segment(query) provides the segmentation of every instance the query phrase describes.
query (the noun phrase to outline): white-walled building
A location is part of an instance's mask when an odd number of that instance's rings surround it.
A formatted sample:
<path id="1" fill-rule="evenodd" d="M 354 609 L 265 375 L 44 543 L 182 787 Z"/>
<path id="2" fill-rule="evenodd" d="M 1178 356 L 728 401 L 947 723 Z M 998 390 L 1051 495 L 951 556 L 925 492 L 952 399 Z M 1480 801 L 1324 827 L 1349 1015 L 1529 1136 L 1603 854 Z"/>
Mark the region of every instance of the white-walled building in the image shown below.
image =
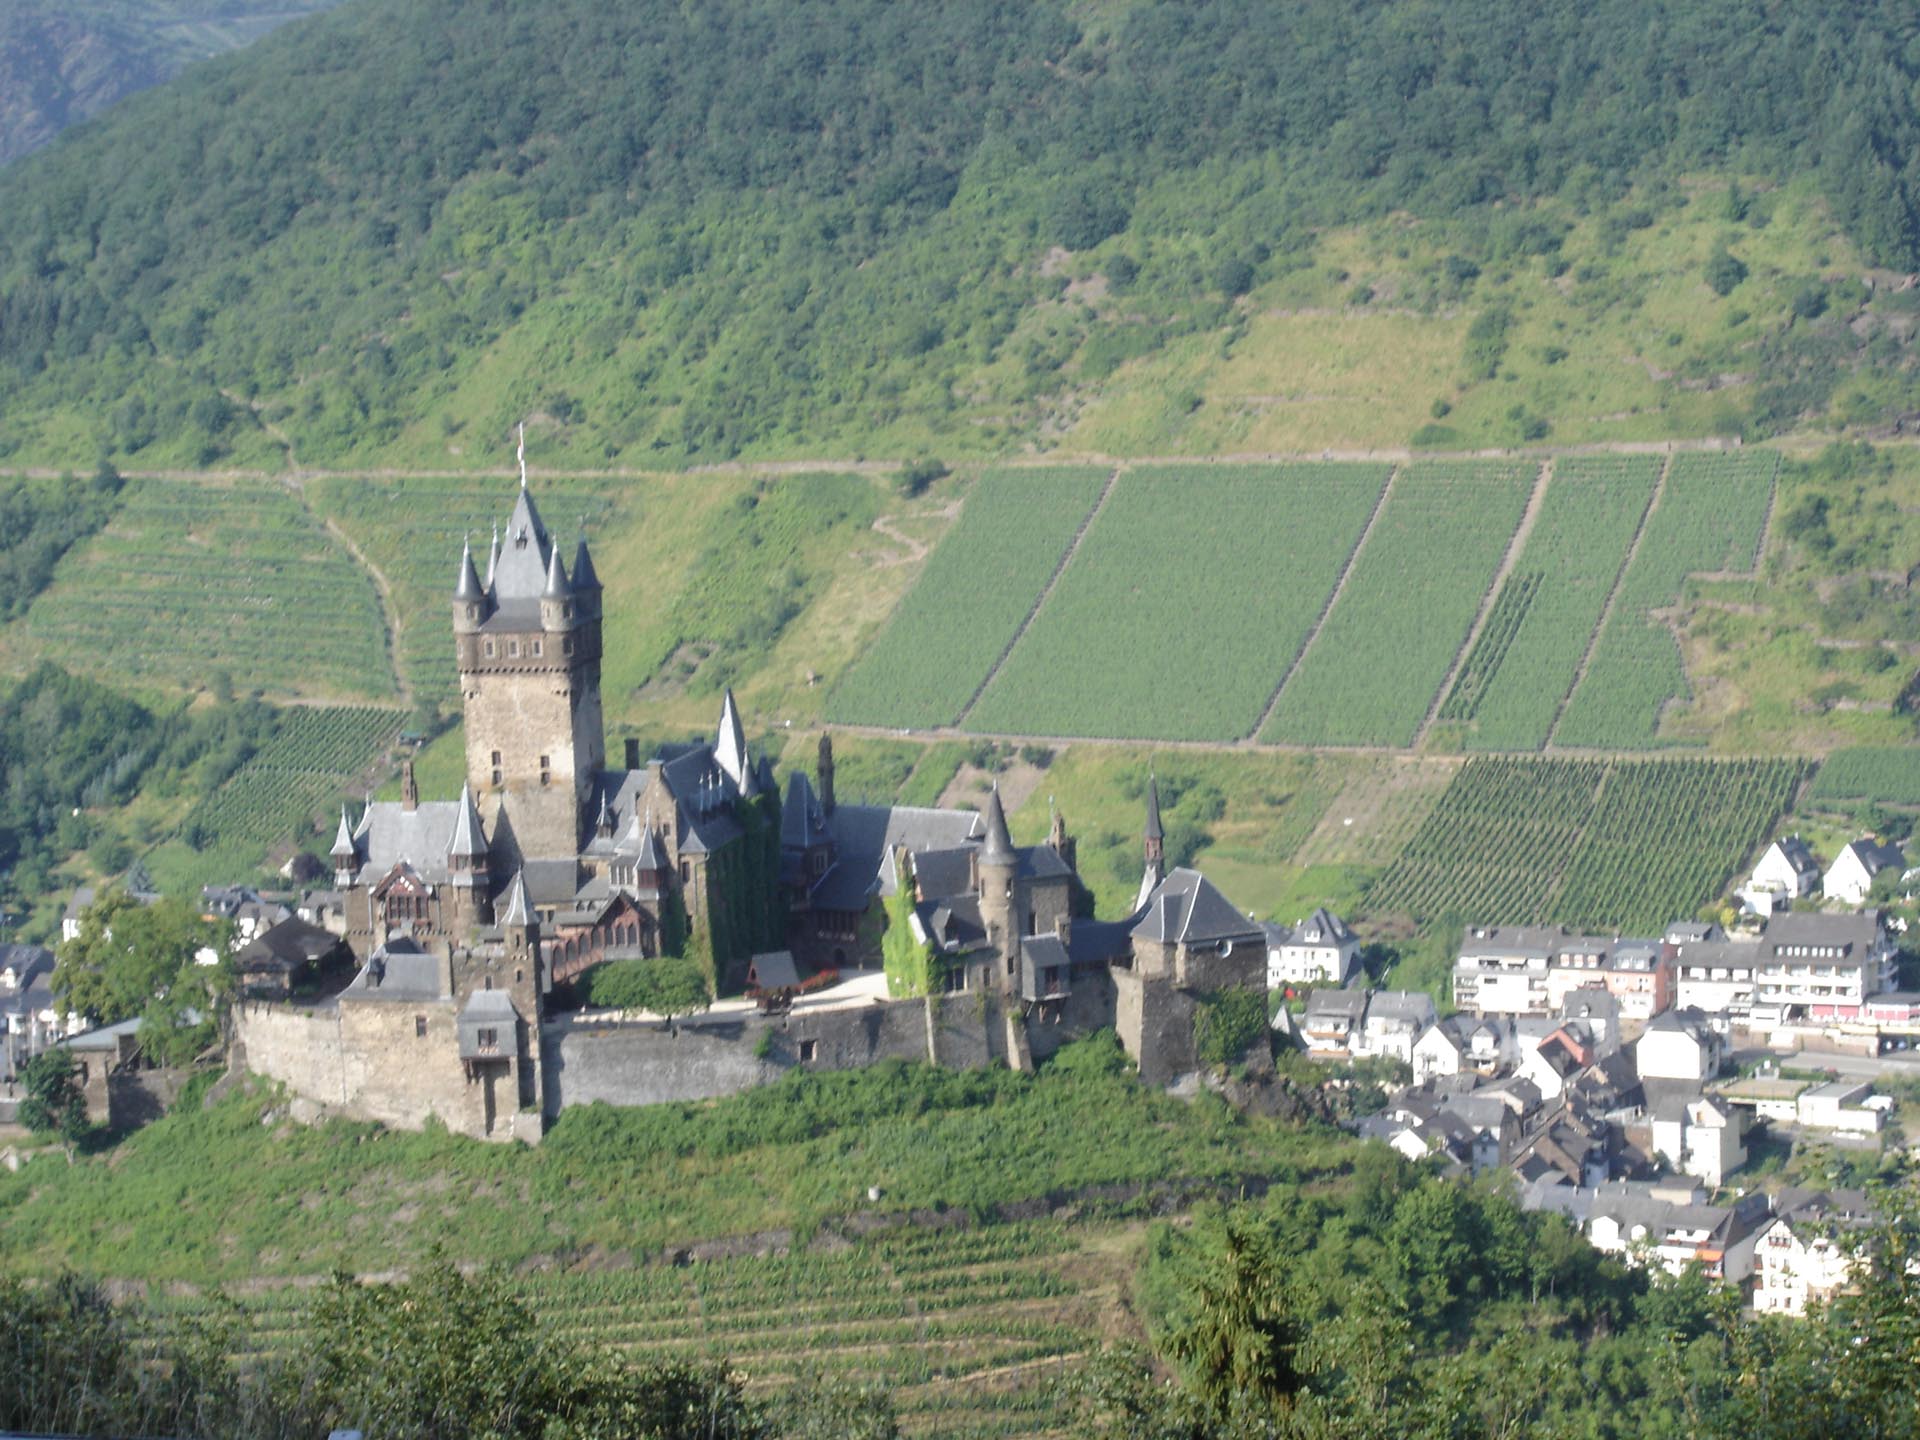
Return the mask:
<path id="1" fill-rule="evenodd" d="M 1863 905 L 1867 900 L 1875 877 L 1883 871 L 1893 869 L 1897 873 L 1903 872 L 1907 864 L 1898 845 L 1882 844 L 1871 838 L 1862 838 L 1846 845 L 1824 875 L 1823 889 L 1828 898 L 1852 905 Z"/>
<path id="2" fill-rule="evenodd" d="M 1753 1308 L 1761 1313 L 1803 1315 L 1809 1302 L 1830 1300 L 1850 1285 L 1854 1269 L 1866 1256 L 1857 1236 L 1872 1222 L 1866 1197 L 1858 1191 L 1788 1191 L 1775 1200 L 1776 1215 L 1756 1233 L 1753 1246 Z"/>
<path id="3" fill-rule="evenodd" d="M 1652 1149 L 1677 1171 L 1697 1177 L 1714 1190 L 1747 1161 L 1741 1117 L 1735 1107 L 1710 1098 L 1674 1096 L 1662 1101 L 1655 1109 L 1651 1124 Z"/>
<path id="4" fill-rule="evenodd" d="M 1739 894 L 1748 908 L 1761 915 L 1771 915 L 1791 908 L 1793 901 L 1810 896 L 1821 886 L 1822 875 L 1819 863 L 1805 842 L 1797 834 L 1773 841 L 1757 864 L 1747 884 Z"/>
<path id="5" fill-rule="evenodd" d="M 1357 970 L 1360 941 L 1346 923 L 1323 907 L 1289 927 L 1270 922 L 1264 925 L 1268 949 L 1268 988 L 1275 989 L 1319 985 L 1344 986 Z"/>
<path id="6" fill-rule="evenodd" d="M 1634 1044 L 1635 1062 L 1641 1080 L 1672 1080 L 1703 1082 L 1717 1076 L 1727 1056 L 1727 1039 L 1715 1030 L 1701 1011 L 1687 1009 L 1670 1011 L 1656 1018 Z"/>

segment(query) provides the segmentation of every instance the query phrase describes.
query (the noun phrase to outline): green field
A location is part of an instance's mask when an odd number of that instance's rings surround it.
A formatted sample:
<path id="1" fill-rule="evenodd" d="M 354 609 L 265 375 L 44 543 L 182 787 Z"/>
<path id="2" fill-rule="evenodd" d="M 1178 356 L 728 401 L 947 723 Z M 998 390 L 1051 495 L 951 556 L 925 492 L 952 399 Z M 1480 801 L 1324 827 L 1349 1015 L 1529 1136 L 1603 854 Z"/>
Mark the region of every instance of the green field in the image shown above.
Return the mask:
<path id="1" fill-rule="evenodd" d="M 1655 456 L 1572 457 L 1558 461 L 1527 542 L 1438 718 L 1471 723 L 1465 740 L 1470 749 L 1537 750 L 1548 737 L 1651 500 L 1662 466 Z"/>
<path id="2" fill-rule="evenodd" d="M 827 706 L 828 719 L 842 723 L 933 727 L 951 724 L 967 706 L 1015 638 L 1098 499 L 1106 479 L 1104 470 L 989 470 L 972 486 L 959 521 L 929 560 L 876 643 L 835 688 Z"/>
<path id="3" fill-rule="evenodd" d="M 1607 761 L 1495 758 L 1470 761 L 1368 896 L 1368 910 L 1375 915 L 1403 913 L 1425 923 L 1448 915 L 1477 924 L 1560 923 L 1612 932 L 1655 932 L 1718 898 L 1731 875 L 1746 862 L 1790 803 L 1804 768 L 1798 761 Z"/>
<path id="4" fill-rule="evenodd" d="M 1036 618 L 965 720 L 969 729 L 993 732 L 1179 739 L 1229 739 L 1247 735 L 1312 627 L 1376 502 L 1386 475 L 1382 466 L 1301 464 L 1275 467 L 1197 466 L 1143 468 L 1124 473 Z"/>
<path id="5" fill-rule="evenodd" d="M 1657 612 L 1680 602 L 1689 575 L 1724 571 L 1747 572 L 1757 564 L 1780 458 L 1771 451 L 1689 452 L 1674 456 L 1585 672 L 1552 736 L 1555 745 L 1642 749 L 1658 743 L 1663 710 L 1692 694 L 1677 643 Z"/>
<path id="6" fill-rule="evenodd" d="M 395 691 L 380 607 L 371 580 L 289 489 L 273 480 L 226 481 L 210 476 L 194 480 L 143 479 L 128 485 L 115 518 L 91 542 L 71 550 L 22 622 L 26 645 L 67 665 L 115 678 L 201 688 L 224 669 L 238 688 L 389 699 Z"/>
<path id="7" fill-rule="evenodd" d="M 1262 739 L 1306 744 L 1411 745 L 1463 644 L 1528 502 L 1538 467 L 1516 462 L 1413 464 L 1395 474 L 1384 506 L 1356 556 L 1343 589 L 1298 668 L 1282 690 Z"/>

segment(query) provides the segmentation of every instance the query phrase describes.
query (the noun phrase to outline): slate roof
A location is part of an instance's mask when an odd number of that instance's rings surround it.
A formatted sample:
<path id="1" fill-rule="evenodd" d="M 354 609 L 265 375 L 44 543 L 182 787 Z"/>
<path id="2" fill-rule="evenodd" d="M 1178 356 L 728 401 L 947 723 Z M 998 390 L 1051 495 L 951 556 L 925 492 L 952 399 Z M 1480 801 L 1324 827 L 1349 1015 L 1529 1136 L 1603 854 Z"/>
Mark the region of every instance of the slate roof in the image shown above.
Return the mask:
<path id="1" fill-rule="evenodd" d="M 1314 910 L 1308 918 L 1292 927 L 1290 944 L 1302 945 L 1340 947 L 1354 939 L 1353 933 L 1344 921 L 1322 906 Z"/>
<path id="2" fill-rule="evenodd" d="M 985 944 L 986 934 L 976 898 L 969 895 L 921 902 L 914 908 L 931 943 L 946 953 L 961 953 Z"/>
<path id="3" fill-rule="evenodd" d="M 1777 954 L 1784 947 L 1839 951 L 1838 955 L 1818 957 L 1838 963 L 1857 965 L 1867 963 L 1873 959 L 1882 942 L 1880 912 L 1870 910 L 1856 913 L 1789 912 L 1774 917 L 1766 927 L 1760 942 L 1767 952 Z"/>
<path id="4" fill-rule="evenodd" d="M 715 747 L 715 758 L 719 766 L 743 793 L 750 793 L 752 786 L 751 768 L 744 731 L 731 688 L 727 687 L 724 693 L 723 703 Z"/>
<path id="5" fill-rule="evenodd" d="M 1074 920 L 1070 928 L 1066 944 L 1070 959 L 1077 964 L 1109 963 L 1118 957 L 1130 953 L 1133 920 L 1101 921 Z"/>
<path id="6" fill-rule="evenodd" d="M 801 984 L 792 953 L 786 950 L 753 954 L 750 963 L 750 982 L 762 989 L 795 989 Z"/>
<path id="7" fill-rule="evenodd" d="M 296 917 L 284 921 L 261 933 L 240 950 L 235 958 L 236 967 L 244 971 L 273 970 L 292 970 L 302 964 L 318 961 L 343 946 L 344 942 L 331 932 Z"/>
<path id="8" fill-rule="evenodd" d="M 823 822 L 833 838 L 837 855 L 836 864 L 814 889 L 815 903 L 829 909 L 863 909 L 865 898 L 857 904 L 828 904 L 828 897 L 841 899 L 892 895 L 897 887 L 893 851 L 901 847 L 916 855 L 923 851 L 956 847 L 978 834 L 982 817 L 974 812 L 921 807 L 840 805 Z"/>
<path id="9" fill-rule="evenodd" d="M 441 963 L 438 957 L 422 948 L 410 935 L 398 935 L 391 938 L 374 952 L 342 993 L 341 1000 L 402 1003 L 451 998 L 442 987 Z"/>
<path id="10" fill-rule="evenodd" d="M 1841 853 L 1853 853 L 1870 876 L 1884 869 L 1905 866 L 1905 858 L 1899 846 L 1891 844 L 1882 844 L 1868 837 L 1848 843 Z"/>
<path id="11" fill-rule="evenodd" d="M 549 559 L 554 548 L 529 491 L 523 483 L 506 527 L 498 561 L 493 570 L 493 590 L 496 603 L 537 600 L 546 586 Z"/>
<path id="12" fill-rule="evenodd" d="M 19 990 L 29 986 L 35 976 L 51 970 L 56 960 L 53 951 L 43 946 L 21 943 L 0 943 L 0 971 L 15 971 L 16 983 L 13 987 L 0 987 L 0 995 L 4 995 L 8 988 Z"/>
<path id="13" fill-rule="evenodd" d="M 1366 1010 L 1368 997 L 1364 991 L 1327 988 L 1315 988 L 1310 991 L 1304 1017 L 1307 1024 L 1344 1019 L 1356 1030 L 1360 1029 Z"/>
<path id="14" fill-rule="evenodd" d="M 1150 773 L 1146 804 L 1146 817 L 1144 837 L 1149 840 L 1163 840 L 1163 833 L 1157 784 L 1157 777 Z"/>
<path id="15" fill-rule="evenodd" d="M 385 875 L 403 860 L 428 884 L 443 884 L 452 876 L 447 862 L 450 846 L 461 817 L 459 801 L 423 802 L 410 811 L 400 802 L 370 802 L 354 838 L 357 857 L 375 880 Z"/>
<path id="16" fill-rule="evenodd" d="M 1005 863 L 1016 858 L 996 782 L 989 793 L 982 815 L 985 839 L 981 852 L 982 863 Z"/>
<path id="17" fill-rule="evenodd" d="M 1797 875 L 1803 878 L 1817 877 L 1820 873 L 1819 863 L 1804 840 L 1798 834 L 1775 840 L 1771 848 L 1779 850 L 1782 856 Z"/>
<path id="18" fill-rule="evenodd" d="M 795 770 L 789 773 L 781 815 L 781 842 L 784 849 L 802 851 L 830 843 L 832 837 L 826 826 L 824 811 L 805 771 Z"/>
<path id="19" fill-rule="evenodd" d="M 1197 871 L 1184 867 L 1173 870 L 1152 892 L 1132 932 L 1136 938 L 1158 942 L 1194 945 L 1229 940 L 1264 944 L 1264 935 L 1258 923 L 1241 914 L 1212 883 Z"/>
<path id="20" fill-rule="evenodd" d="M 1055 934 L 1025 937 L 1021 942 L 1020 971 L 1022 997 L 1031 1000 L 1042 998 L 1041 976 L 1046 970 L 1055 968 L 1070 972 L 1070 958 L 1068 949 Z M 1068 979 L 1068 975 L 1062 975 L 1063 982 Z"/>
<path id="21" fill-rule="evenodd" d="M 501 926 L 519 925 L 524 926 L 531 923 L 531 912 L 525 868 L 513 878 L 506 896 L 506 904 L 499 921 Z"/>

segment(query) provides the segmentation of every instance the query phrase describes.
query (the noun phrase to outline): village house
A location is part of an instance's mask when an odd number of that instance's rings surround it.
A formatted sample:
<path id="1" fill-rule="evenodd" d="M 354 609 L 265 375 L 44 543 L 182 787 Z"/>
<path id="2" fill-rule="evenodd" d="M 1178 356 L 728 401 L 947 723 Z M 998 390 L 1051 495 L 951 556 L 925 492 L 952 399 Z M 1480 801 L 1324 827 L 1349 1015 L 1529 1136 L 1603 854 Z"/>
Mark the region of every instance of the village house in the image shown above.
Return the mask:
<path id="1" fill-rule="evenodd" d="M 1452 974 L 1454 1002 L 1459 1009 L 1477 1015 L 1547 1016 L 1559 1012 L 1575 992 L 1604 992 L 1616 999 L 1621 1018 L 1645 1021 L 1672 1004 L 1674 948 L 1664 942 L 1578 934 L 1558 926 L 1470 928 L 1464 937 Z"/>
<path id="2" fill-rule="evenodd" d="M 1290 926 L 1269 922 L 1262 925 L 1268 949 L 1267 980 L 1269 989 L 1303 988 L 1315 985 L 1345 986 L 1358 969 L 1359 940 L 1345 922 L 1323 907 Z"/>
<path id="3" fill-rule="evenodd" d="M 1739 1110 L 1725 1102 L 1698 1095 L 1673 1094 L 1658 1101 L 1651 1119 L 1651 1143 L 1654 1153 L 1665 1160 L 1676 1171 L 1699 1178 L 1712 1190 L 1724 1185 L 1727 1177 L 1746 1163 L 1747 1155 Z"/>
<path id="4" fill-rule="evenodd" d="M 1907 868 L 1905 858 L 1899 846 L 1880 842 L 1873 838 L 1864 838 L 1849 843 L 1841 850 L 1825 874 L 1823 885 L 1826 898 L 1858 907 L 1867 903 L 1875 877 L 1890 869 L 1898 876 Z"/>
<path id="5" fill-rule="evenodd" d="M 1718 1076 L 1728 1053 L 1726 1037 L 1713 1027 L 1706 1015 L 1696 1009 L 1671 1010 L 1653 1021 L 1633 1045 L 1636 1068 L 1642 1080 L 1670 1080 L 1700 1083 Z"/>
<path id="6" fill-rule="evenodd" d="M 1797 834 L 1776 840 L 1769 845 L 1739 895 L 1743 904 L 1755 913 L 1766 916 L 1790 909 L 1794 901 L 1812 896 L 1820 887 L 1822 877 L 1819 862 L 1805 842 Z"/>
<path id="7" fill-rule="evenodd" d="M 1856 1190 L 1789 1190 L 1775 1198 L 1773 1215 L 1753 1236 L 1753 1309 L 1764 1314 L 1804 1315 L 1809 1302 L 1831 1300 L 1851 1284 L 1854 1269 L 1868 1258 L 1860 1237 L 1874 1219 L 1866 1195 Z"/>

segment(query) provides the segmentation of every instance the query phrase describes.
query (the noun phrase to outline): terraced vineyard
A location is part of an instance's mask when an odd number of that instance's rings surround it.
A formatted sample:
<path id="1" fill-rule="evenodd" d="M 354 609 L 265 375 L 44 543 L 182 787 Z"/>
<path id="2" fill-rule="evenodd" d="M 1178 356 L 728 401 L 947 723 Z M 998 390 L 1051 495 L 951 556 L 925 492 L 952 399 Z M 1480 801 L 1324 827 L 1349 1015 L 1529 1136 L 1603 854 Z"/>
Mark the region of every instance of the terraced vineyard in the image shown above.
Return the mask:
<path id="1" fill-rule="evenodd" d="M 1654 456 L 1571 457 L 1558 462 L 1527 541 L 1438 718 L 1471 723 L 1464 742 L 1472 749 L 1530 750 L 1542 747 L 1575 680 L 1579 664 L 1652 499 L 1662 462 Z"/>
<path id="2" fill-rule="evenodd" d="M 1417 463 L 1398 473 L 1381 512 L 1353 564 L 1344 588 L 1294 675 L 1287 681 L 1261 739 L 1306 744 L 1410 745 L 1463 645 L 1526 507 L 1538 470 L 1533 464 L 1500 463 Z"/>
<path id="3" fill-rule="evenodd" d="M 1014 1436 L 1051 1431 L 1062 1419 L 1051 1383 L 1065 1362 L 1097 1346 L 1101 1309 L 1114 1301 L 1062 1276 L 1063 1266 L 1080 1253 L 1089 1232 L 1040 1221 L 966 1230 L 911 1231 L 820 1252 L 524 1277 L 515 1286 L 546 1331 L 589 1348 L 699 1360 L 726 1360 L 754 1390 L 776 1389 L 807 1371 L 887 1383 L 906 1432 L 953 1436 Z M 304 1336 L 313 1292 L 287 1287 L 244 1298 L 240 1333 L 254 1356 L 280 1353 Z M 150 1333 L 178 1334 L 182 1320 L 207 1313 L 217 1302 L 198 1296 L 157 1296 L 147 1303 Z"/>
<path id="4" fill-rule="evenodd" d="M 1402 912 L 1425 922 L 1448 914 L 1477 924 L 1559 923 L 1612 931 L 1654 931 L 1714 900 L 1790 804 L 1805 767 L 1795 760 L 1594 761 L 1507 757 L 1469 761 L 1368 897 L 1368 910 L 1377 915 Z"/>
<path id="5" fill-rule="evenodd" d="M 974 484 L 953 530 L 930 556 L 920 578 L 896 610 L 877 644 L 842 680 L 828 702 L 828 719 L 843 723 L 931 727 L 953 723 L 1010 645 L 1101 494 L 1108 472 L 1091 469 L 988 471 Z"/>
<path id="6" fill-rule="evenodd" d="M 348 787 L 393 743 L 404 717 L 398 709 L 367 707 L 296 707 L 283 710 L 275 736 L 219 788 L 199 801 L 183 821 L 178 838 L 154 856 L 152 867 L 163 883 L 171 876 L 232 878 L 252 872 L 271 847 L 302 837 L 316 820 L 324 823 L 348 796 Z"/>
<path id="7" fill-rule="evenodd" d="M 477 564 L 484 569 L 486 548 L 493 526 L 505 523 L 515 498 L 511 483 L 493 479 L 417 476 L 394 482 L 333 478 L 317 489 L 327 508 L 389 582 L 402 625 L 397 659 L 417 695 L 451 707 L 458 698 L 448 605 L 464 536 L 474 539 Z M 563 559 L 571 565 L 573 540 L 582 523 L 598 521 L 613 504 L 586 486 L 542 479 L 536 496 L 542 520 L 563 546 Z"/>
<path id="8" fill-rule="evenodd" d="M 52 585 L 29 609 L 23 625 L 34 646 L 68 666 L 99 669 L 116 677 L 201 687 L 215 670 L 227 669 L 240 687 L 385 698 L 395 694 L 383 619 L 372 581 L 291 492 L 271 481 L 225 482 L 209 478 L 192 481 L 145 479 L 129 484 L 115 518 L 97 538 L 66 556 Z"/>
<path id="9" fill-rule="evenodd" d="M 982 731 L 1156 739 L 1231 739 L 1248 734 L 1312 628 L 1380 494 L 1387 472 L 1378 465 L 1305 464 L 1267 467 L 1206 465 L 1145 468 L 1124 473 L 1033 622 L 966 719 L 968 728 Z"/>
<path id="10" fill-rule="evenodd" d="M 1661 715 L 1669 704 L 1691 694 L 1677 642 L 1655 612 L 1680 600 L 1690 574 L 1752 570 L 1763 538 L 1778 465 L 1778 454 L 1764 451 L 1686 453 L 1675 456 L 1585 673 L 1552 737 L 1555 745 L 1642 749 L 1657 743 Z"/>

